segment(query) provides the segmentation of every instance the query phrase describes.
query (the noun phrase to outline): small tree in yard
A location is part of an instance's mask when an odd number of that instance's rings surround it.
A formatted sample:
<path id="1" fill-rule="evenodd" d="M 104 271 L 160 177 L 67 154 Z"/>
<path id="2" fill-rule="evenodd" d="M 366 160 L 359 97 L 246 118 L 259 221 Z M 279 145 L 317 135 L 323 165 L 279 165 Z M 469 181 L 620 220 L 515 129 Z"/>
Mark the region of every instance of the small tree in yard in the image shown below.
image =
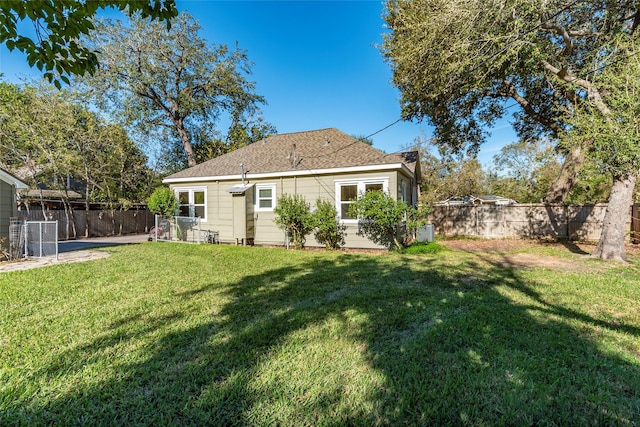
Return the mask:
<path id="1" fill-rule="evenodd" d="M 358 234 L 366 237 L 378 244 L 384 245 L 390 249 L 401 249 L 403 246 L 402 240 L 398 238 L 398 227 L 402 221 L 409 219 L 414 217 L 415 209 L 401 200 L 397 200 L 393 198 L 388 194 L 382 191 L 368 191 L 361 197 L 356 200 L 351 204 L 349 214 L 358 218 L 359 229 Z"/>
<path id="2" fill-rule="evenodd" d="M 178 208 L 179 207 L 178 202 L 173 192 L 168 187 L 157 187 L 152 194 L 147 200 L 147 204 L 150 211 L 156 214 L 167 216 L 173 216 Z"/>
<path id="3" fill-rule="evenodd" d="M 338 249 L 344 245 L 345 241 L 345 226 L 339 223 L 337 219 L 337 212 L 335 207 L 330 201 L 319 199 L 316 202 L 316 210 L 313 214 L 313 223 L 315 230 L 314 234 L 316 239 L 319 243 L 324 244 L 327 249 Z"/>
<path id="4" fill-rule="evenodd" d="M 274 213 L 276 214 L 275 223 L 288 234 L 289 242 L 293 244 L 296 249 L 302 249 L 306 240 L 306 236 L 313 230 L 313 219 L 309 205 L 302 196 L 285 194 L 278 199 L 277 205 L 274 209 Z"/>

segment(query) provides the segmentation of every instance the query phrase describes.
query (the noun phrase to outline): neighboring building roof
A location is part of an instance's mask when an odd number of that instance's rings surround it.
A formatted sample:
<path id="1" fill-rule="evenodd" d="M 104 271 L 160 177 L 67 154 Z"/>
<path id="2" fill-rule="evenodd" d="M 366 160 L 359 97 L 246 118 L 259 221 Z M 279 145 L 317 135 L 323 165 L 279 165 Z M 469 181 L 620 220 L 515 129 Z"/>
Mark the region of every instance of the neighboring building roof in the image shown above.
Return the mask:
<path id="1" fill-rule="evenodd" d="M 27 199 L 38 199 L 42 196 L 43 199 L 52 200 L 59 200 L 65 197 L 69 199 L 78 199 L 82 198 L 82 195 L 75 191 L 71 190 L 67 190 L 65 191 L 61 190 L 37 189 L 32 190 L 24 191 L 19 192 L 21 197 Z"/>
<path id="2" fill-rule="evenodd" d="M 450 198 L 443 201 L 437 202 L 436 205 L 462 205 L 485 204 L 494 204 L 507 205 L 516 204 L 518 203 L 514 200 L 499 196 L 492 195 L 478 196 L 455 196 Z"/>
<path id="3" fill-rule="evenodd" d="M 454 196 L 442 201 L 435 203 L 437 205 L 469 205 L 473 204 L 474 196 Z"/>
<path id="4" fill-rule="evenodd" d="M 192 180 L 196 178 L 233 178 L 241 175 L 241 164 L 243 164 L 248 178 L 264 175 L 287 174 L 313 174 L 323 171 L 327 172 L 336 169 L 355 168 L 370 169 L 375 166 L 406 168 L 410 174 L 414 174 L 419 166 L 417 152 L 398 153 L 386 154 L 353 137 L 333 128 L 319 130 L 275 135 L 166 177 L 164 182 L 178 182 Z"/>
<path id="5" fill-rule="evenodd" d="M 518 203 L 515 200 L 506 198 L 501 196 L 491 195 L 483 195 L 485 196 L 480 196 L 475 199 L 474 202 L 480 204 L 514 204 Z"/>
<path id="6" fill-rule="evenodd" d="M 28 188 L 28 186 L 17 178 L 8 172 L 1 168 L 0 169 L 0 180 L 4 181 L 12 185 L 17 189 L 24 189 Z"/>

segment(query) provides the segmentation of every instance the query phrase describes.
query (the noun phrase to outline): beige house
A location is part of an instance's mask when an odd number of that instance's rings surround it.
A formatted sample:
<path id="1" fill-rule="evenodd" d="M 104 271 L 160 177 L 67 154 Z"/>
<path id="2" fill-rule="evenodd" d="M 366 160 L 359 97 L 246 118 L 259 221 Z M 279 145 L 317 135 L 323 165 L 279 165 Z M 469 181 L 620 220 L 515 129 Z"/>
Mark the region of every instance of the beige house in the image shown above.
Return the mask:
<path id="1" fill-rule="evenodd" d="M 16 189 L 26 189 L 27 185 L 15 177 L 4 170 L 0 168 L 0 247 L 6 248 L 9 243 L 4 241 L 9 238 L 9 232 L 10 218 L 17 215 L 17 210 Z"/>
<path id="2" fill-rule="evenodd" d="M 358 221 L 348 215 L 349 206 L 354 198 L 368 190 L 382 190 L 415 206 L 418 200 L 420 175 L 418 153 L 414 152 L 386 154 L 334 128 L 276 135 L 166 177 L 163 182 L 168 184 L 175 192 L 180 204 L 180 215 L 201 217 L 201 228 L 218 232 L 220 241 L 228 243 L 254 243 L 260 245 L 285 245 L 285 234 L 274 222 L 274 211 L 278 198 L 284 194 L 304 196 L 313 209 L 318 198 L 332 201 L 336 207 L 339 219 L 347 227 L 346 246 L 354 248 L 373 248 L 378 246 L 365 238 L 357 235 Z M 311 235 L 307 237 L 307 246 L 320 246 Z"/>

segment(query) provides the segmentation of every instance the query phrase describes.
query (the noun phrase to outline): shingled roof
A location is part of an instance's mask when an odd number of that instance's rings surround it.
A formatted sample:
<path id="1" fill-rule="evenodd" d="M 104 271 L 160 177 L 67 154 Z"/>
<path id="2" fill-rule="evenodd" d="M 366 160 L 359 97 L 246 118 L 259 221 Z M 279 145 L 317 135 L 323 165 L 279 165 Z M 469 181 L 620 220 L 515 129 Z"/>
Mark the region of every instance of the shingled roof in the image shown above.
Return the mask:
<path id="1" fill-rule="evenodd" d="M 7 171 L 1 168 L 0 169 L 0 180 L 4 181 L 11 185 L 15 186 L 18 190 L 19 189 L 27 188 L 28 186 L 18 178 Z"/>
<path id="2" fill-rule="evenodd" d="M 316 173 L 322 170 L 372 166 L 397 165 L 403 164 L 411 173 L 415 172 L 418 156 L 416 152 L 386 154 L 353 137 L 333 128 L 275 135 L 166 177 L 164 181 L 181 180 L 192 178 L 207 178 L 240 175 L 240 164 L 243 164 L 248 177 L 257 175 L 298 171 Z"/>

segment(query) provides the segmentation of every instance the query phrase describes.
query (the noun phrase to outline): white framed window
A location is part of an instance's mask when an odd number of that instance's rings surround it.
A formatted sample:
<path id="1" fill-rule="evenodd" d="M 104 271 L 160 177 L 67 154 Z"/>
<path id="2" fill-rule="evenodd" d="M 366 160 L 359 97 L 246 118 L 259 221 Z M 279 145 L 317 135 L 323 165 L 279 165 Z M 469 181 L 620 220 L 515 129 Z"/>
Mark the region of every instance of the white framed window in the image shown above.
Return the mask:
<path id="1" fill-rule="evenodd" d="M 276 184 L 257 184 L 255 187 L 255 211 L 273 211 L 276 205 Z"/>
<path id="2" fill-rule="evenodd" d="M 376 179 L 354 180 L 343 180 L 335 182 L 336 188 L 336 204 L 339 218 L 343 222 L 356 222 L 357 219 L 349 214 L 350 207 L 357 198 L 369 191 L 377 191 L 381 190 L 388 193 L 388 178 L 374 178 Z"/>
<path id="3" fill-rule="evenodd" d="M 191 188 L 175 188 L 175 194 L 179 204 L 179 216 L 192 217 L 198 217 L 205 221 L 206 221 L 207 204 L 207 191 L 206 187 L 195 187 Z"/>

